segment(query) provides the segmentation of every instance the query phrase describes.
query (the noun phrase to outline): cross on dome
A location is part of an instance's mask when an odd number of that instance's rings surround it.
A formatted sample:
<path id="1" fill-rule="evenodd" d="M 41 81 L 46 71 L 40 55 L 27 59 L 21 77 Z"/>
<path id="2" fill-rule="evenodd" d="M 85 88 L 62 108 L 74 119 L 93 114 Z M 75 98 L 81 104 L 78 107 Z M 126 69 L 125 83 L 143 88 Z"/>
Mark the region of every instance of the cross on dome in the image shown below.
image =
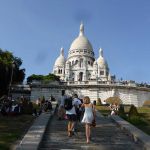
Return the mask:
<path id="1" fill-rule="evenodd" d="M 103 49 L 101 47 L 99 50 L 99 56 L 103 57 Z"/>
<path id="2" fill-rule="evenodd" d="M 83 36 L 84 34 L 84 26 L 82 22 L 81 21 L 80 28 L 79 36 Z"/>
<path id="3" fill-rule="evenodd" d="M 64 48 L 62 46 L 60 50 L 60 55 L 64 56 Z"/>

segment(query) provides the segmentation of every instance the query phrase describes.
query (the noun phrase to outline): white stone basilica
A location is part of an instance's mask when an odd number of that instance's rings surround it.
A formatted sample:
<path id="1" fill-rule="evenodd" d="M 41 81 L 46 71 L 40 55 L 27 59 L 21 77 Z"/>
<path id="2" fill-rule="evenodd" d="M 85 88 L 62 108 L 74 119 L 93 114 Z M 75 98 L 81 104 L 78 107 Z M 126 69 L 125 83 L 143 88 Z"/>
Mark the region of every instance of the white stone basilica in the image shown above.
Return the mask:
<path id="1" fill-rule="evenodd" d="M 111 76 L 109 72 L 109 68 L 107 63 L 103 56 L 103 51 L 100 47 L 99 53 L 99 57 L 95 60 L 94 52 L 91 44 L 84 34 L 84 27 L 81 22 L 80 28 L 79 35 L 72 43 L 69 50 L 67 60 L 64 56 L 64 51 L 61 47 L 60 55 L 56 60 L 53 69 L 53 73 L 58 76 L 60 76 L 61 82 L 54 81 L 46 82 L 41 81 L 36 82 L 32 82 L 30 86 L 30 99 L 33 101 L 43 96 L 47 99 L 52 95 L 58 100 L 59 100 L 61 96 L 64 91 L 68 95 L 78 94 L 79 98 L 83 98 L 85 96 L 89 96 L 92 101 L 96 100 L 100 98 L 102 103 L 106 100 L 111 97 L 118 97 L 121 101 L 121 103 L 130 105 L 133 104 L 136 106 L 142 106 L 145 100 L 150 100 L 150 89 L 145 87 L 140 87 L 134 82 L 125 82 L 115 80 L 115 77 Z M 20 94 L 20 91 L 17 93 Z"/>
<path id="2" fill-rule="evenodd" d="M 111 81 L 111 76 L 109 72 L 109 68 L 107 63 L 103 56 L 103 51 L 101 47 L 99 51 L 99 55 L 98 59 L 95 59 L 94 52 L 91 44 L 87 38 L 84 34 L 84 27 L 83 23 L 81 23 L 80 28 L 79 35 L 72 43 L 69 50 L 67 59 L 65 59 L 64 54 L 64 50 L 62 47 L 60 51 L 60 55 L 56 60 L 53 69 L 53 73 L 58 76 L 60 76 L 61 81 L 70 82 L 82 81 L 84 82 L 93 80 L 100 81 Z"/>

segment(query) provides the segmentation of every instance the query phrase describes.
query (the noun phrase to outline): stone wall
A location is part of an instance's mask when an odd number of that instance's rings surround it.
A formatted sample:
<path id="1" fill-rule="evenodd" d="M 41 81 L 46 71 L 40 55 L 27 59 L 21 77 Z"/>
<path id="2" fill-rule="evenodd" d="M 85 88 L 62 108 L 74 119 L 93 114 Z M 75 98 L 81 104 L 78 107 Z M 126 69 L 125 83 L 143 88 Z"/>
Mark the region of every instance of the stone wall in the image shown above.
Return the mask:
<path id="1" fill-rule="evenodd" d="M 66 94 L 71 96 L 72 95 L 75 93 L 78 94 L 79 98 L 83 98 L 85 96 L 89 96 L 92 101 L 96 100 L 99 98 L 100 98 L 102 102 L 108 98 L 111 97 L 119 97 L 121 100 L 123 104 L 133 104 L 136 106 L 142 106 L 145 100 L 150 100 L 150 88 L 142 87 L 128 86 L 124 86 L 108 84 L 89 84 L 91 85 L 84 83 L 86 84 L 68 84 L 56 82 L 46 83 L 36 82 L 29 85 L 16 85 L 12 87 L 12 91 L 11 92 L 14 99 L 23 95 L 26 97 L 31 99 L 31 101 L 35 101 L 39 98 L 43 97 L 44 96 L 46 100 L 50 99 L 51 96 L 55 97 L 55 99 L 59 101 L 61 96 L 62 91 L 65 90 Z"/>
<path id="2" fill-rule="evenodd" d="M 31 100 L 33 101 L 43 96 L 47 99 L 49 99 L 51 95 L 53 96 L 59 101 L 61 96 L 62 90 L 65 90 L 66 94 L 71 96 L 72 95 L 75 93 L 78 94 L 79 98 L 83 98 L 85 96 L 89 96 L 92 101 L 96 100 L 99 98 L 103 101 L 110 97 L 119 97 L 121 100 L 123 104 L 133 104 L 136 106 L 142 106 L 145 100 L 150 100 L 150 89 L 146 88 L 131 87 L 127 86 L 123 86 L 99 85 L 59 85 L 61 84 L 53 85 L 42 85 L 38 84 L 40 85 L 32 85 L 31 90 Z"/>

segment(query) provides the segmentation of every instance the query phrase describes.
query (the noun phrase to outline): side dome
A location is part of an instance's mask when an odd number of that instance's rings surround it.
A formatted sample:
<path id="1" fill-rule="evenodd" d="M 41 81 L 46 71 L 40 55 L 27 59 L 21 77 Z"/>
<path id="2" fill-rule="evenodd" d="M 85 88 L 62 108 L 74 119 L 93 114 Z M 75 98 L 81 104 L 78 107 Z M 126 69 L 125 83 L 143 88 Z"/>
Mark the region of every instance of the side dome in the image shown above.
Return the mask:
<path id="1" fill-rule="evenodd" d="M 54 66 L 64 66 L 65 64 L 65 60 L 66 62 L 64 55 L 64 49 L 62 47 L 60 51 L 60 55 L 56 60 Z"/>
<path id="2" fill-rule="evenodd" d="M 106 65 L 105 59 L 104 58 L 100 56 L 97 60 L 97 64 L 101 67 L 105 67 Z"/>
<path id="3" fill-rule="evenodd" d="M 101 68 L 108 67 L 107 63 L 104 58 L 103 55 L 103 51 L 101 47 L 99 51 L 100 55 L 99 53 L 99 58 L 97 59 L 97 63 Z"/>

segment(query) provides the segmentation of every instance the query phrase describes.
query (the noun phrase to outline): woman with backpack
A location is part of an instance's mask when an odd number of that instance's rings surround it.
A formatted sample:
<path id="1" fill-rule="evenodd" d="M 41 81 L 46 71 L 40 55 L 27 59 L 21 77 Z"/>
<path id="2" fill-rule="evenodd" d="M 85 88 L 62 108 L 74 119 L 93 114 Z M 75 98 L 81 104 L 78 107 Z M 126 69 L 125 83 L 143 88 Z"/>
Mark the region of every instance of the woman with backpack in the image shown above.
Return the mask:
<path id="1" fill-rule="evenodd" d="M 91 126 L 94 121 L 95 123 L 95 107 L 90 101 L 90 99 L 87 95 L 85 98 L 84 96 L 82 107 L 84 107 L 84 109 L 85 109 L 83 118 L 81 122 L 84 123 L 85 123 L 85 128 L 86 140 L 88 144 L 90 142 L 91 132 Z"/>
<path id="2" fill-rule="evenodd" d="M 72 97 L 65 99 L 64 108 L 66 109 L 66 113 L 68 121 L 68 135 L 70 138 L 73 134 L 73 131 L 75 123 L 77 119 L 75 108 L 75 101 L 73 101 Z"/>

